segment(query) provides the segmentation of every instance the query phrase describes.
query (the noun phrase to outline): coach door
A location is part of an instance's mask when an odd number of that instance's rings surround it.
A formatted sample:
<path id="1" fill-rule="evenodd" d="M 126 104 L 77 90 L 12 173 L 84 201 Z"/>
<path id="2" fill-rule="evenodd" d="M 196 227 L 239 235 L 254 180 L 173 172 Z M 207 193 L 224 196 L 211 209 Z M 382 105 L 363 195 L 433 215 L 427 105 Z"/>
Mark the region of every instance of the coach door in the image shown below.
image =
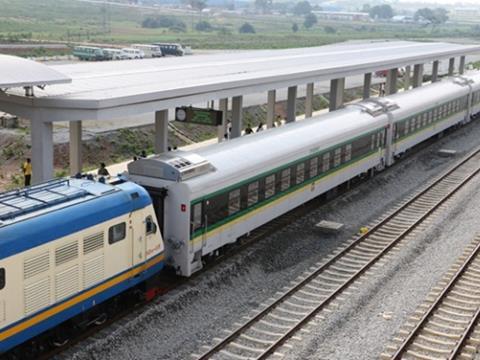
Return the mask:
<path id="1" fill-rule="evenodd" d="M 196 252 L 200 250 L 205 246 L 206 242 L 206 229 L 205 206 L 204 201 L 201 201 L 191 206 L 191 231 L 192 245 L 190 248 L 192 252 Z"/>
<path id="2" fill-rule="evenodd" d="M 146 187 L 147 190 L 151 197 L 156 217 L 157 224 L 161 234 L 163 240 L 164 238 L 165 205 L 165 198 L 167 195 L 167 190 L 163 188 L 157 189 L 159 188 L 152 188 Z"/>

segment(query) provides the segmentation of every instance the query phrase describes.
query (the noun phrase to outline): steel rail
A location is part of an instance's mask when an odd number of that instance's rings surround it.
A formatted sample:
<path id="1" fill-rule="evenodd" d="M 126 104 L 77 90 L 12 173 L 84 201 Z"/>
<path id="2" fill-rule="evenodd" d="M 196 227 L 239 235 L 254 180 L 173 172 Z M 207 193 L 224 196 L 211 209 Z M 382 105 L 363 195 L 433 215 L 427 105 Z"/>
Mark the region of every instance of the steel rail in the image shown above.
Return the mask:
<path id="1" fill-rule="evenodd" d="M 220 341 L 196 359 L 200 360 L 204 360 L 219 352 L 233 340 L 240 336 L 244 331 L 264 317 L 278 305 L 280 304 L 288 297 L 315 278 L 327 268 L 338 260 L 374 233 L 379 230 L 387 223 L 394 218 L 428 192 L 432 190 L 449 176 L 454 173 L 473 158 L 480 153 L 480 148 L 473 151 L 458 163 L 453 166 L 400 207 L 387 216 L 378 223 L 369 231 L 361 236 L 299 283 L 291 288 L 279 298 Z M 267 357 L 283 344 L 287 340 L 303 325 L 323 309 L 344 290 L 362 275 L 392 248 L 444 203 L 474 177 L 480 172 L 480 167 L 478 167 L 433 206 L 395 239 L 370 261 L 354 274 L 343 284 L 324 300 L 313 310 L 302 319 L 279 339 L 270 346 L 260 355 L 254 358 L 259 360 Z"/>

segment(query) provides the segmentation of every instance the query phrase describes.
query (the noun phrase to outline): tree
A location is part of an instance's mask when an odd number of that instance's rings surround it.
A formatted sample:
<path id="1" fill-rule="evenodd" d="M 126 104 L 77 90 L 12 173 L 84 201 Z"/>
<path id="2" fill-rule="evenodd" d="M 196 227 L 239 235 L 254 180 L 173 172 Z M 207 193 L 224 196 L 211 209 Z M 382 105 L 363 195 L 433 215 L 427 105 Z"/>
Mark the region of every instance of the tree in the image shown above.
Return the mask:
<path id="1" fill-rule="evenodd" d="M 327 34 L 334 34 L 338 31 L 336 29 L 331 26 L 326 26 L 325 25 L 324 30 Z"/>
<path id="2" fill-rule="evenodd" d="M 300 1 L 295 5 L 293 9 L 293 13 L 300 16 L 309 14 L 311 12 L 312 8 L 309 2 L 307 1 Z"/>
<path id="3" fill-rule="evenodd" d="M 435 25 L 441 24 L 445 23 L 448 19 L 447 11 L 443 8 L 429 9 L 431 8 L 424 8 L 417 10 L 413 18 L 417 21 L 423 18 L 424 19 Z"/>
<path id="4" fill-rule="evenodd" d="M 142 27 L 147 28 L 168 28 L 172 30 L 179 31 L 186 31 L 186 24 L 181 20 L 175 17 L 167 16 L 158 16 L 156 17 L 148 17 L 144 19 L 142 23 Z"/>
<path id="5" fill-rule="evenodd" d="M 249 23 L 244 23 L 239 29 L 239 33 L 245 34 L 247 33 L 254 34 L 256 32 L 253 26 Z"/>
<path id="6" fill-rule="evenodd" d="M 364 4 L 362 7 L 361 12 L 369 13 L 371 11 L 371 7 L 370 4 Z"/>
<path id="7" fill-rule="evenodd" d="M 272 0 L 255 0 L 255 9 L 263 14 L 270 12 L 272 5 Z"/>
<path id="8" fill-rule="evenodd" d="M 211 24 L 208 21 L 202 20 L 195 25 L 195 29 L 198 31 L 207 32 L 213 30 L 213 28 Z"/>
<path id="9" fill-rule="evenodd" d="M 390 5 L 384 4 L 386 5 L 379 5 L 375 6 L 370 9 L 369 13 L 372 18 L 385 19 L 389 19 L 393 17 L 394 13 L 392 8 Z"/>
<path id="10" fill-rule="evenodd" d="M 308 29 L 312 27 L 318 22 L 317 18 L 314 14 L 310 13 L 304 17 L 304 27 Z"/>
<path id="11" fill-rule="evenodd" d="M 205 0 L 183 0 L 183 2 L 191 7 L 192 9 L 200 11 L 206 8 L 207 4 Z"/>
<path id="12" fill-rule="evenodd" d="M 292 30 L 294 33 L 298 32 L 299 28 L 297 23 L 293 23 L 292 28 Z"/>

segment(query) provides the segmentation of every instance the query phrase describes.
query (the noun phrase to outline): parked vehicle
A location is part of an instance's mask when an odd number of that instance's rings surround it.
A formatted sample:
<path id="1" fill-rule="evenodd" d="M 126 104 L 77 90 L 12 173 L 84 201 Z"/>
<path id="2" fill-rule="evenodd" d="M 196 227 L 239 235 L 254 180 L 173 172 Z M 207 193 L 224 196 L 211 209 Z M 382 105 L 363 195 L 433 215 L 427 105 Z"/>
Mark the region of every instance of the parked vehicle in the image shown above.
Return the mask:
<path id="1" fill-rule="evenodd" d="M 122 51 L 123 50 L 111 48 L 104 48 L 103 50 L 105 54 L 109 60 L 122 60 L 126 58 Z"/>
<path id="2" fill-rule="evenodd" d="M 137 49 L 143 51 L 146 58 L 149 58 L 162 57 L 163 55 L 162 51 L 159 46 L 152 45 L 146 44 L 134 44 L 133 43 L 132 48 Z"/>
<path id="3" fill-rule="evenodd" d="M 98 47 L 82 46 L 76 46 L 73 51 L 73 55 L 77 57 L 81 60 L 93 60 L 97 61 L 104 60 L 108 60 L 108 56 L 105 54 L 104 49 Z"/>
<path id="4" fill-rule="evenodd" d="M 160 47 L 161 51 L 162 51 L 163 55 L 168 55 L 181 56 L 185 55 L 185 50 L 181 44 L 175 43 L 156 43 L 152 45 L 154 45 Z"/>
<path id="5" fill-rule="evenodd" d="M 145 56 L 144 52 L 141 50 L 133 48 L 124 48 L 121 50 L 125 59 L 143 59 Z"/>

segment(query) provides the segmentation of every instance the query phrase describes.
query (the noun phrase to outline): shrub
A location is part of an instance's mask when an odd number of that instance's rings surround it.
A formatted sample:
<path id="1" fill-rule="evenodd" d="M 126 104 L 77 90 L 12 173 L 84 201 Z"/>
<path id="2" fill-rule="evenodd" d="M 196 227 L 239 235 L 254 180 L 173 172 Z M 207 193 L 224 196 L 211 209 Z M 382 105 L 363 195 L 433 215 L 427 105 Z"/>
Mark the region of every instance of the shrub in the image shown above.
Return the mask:
<path id="1" fill-rule="evenodd" d="M 211 24 L 207 21 L 203 20 L 205 21 L 201 21 L 195 25 L 195 29 L 198 31 L 207 32 L 213 30 L 213 28 Z"/>
<path id="2" fill-rule="evenodd" d="M 249 33 L 254 34 L 256 32 L 253 26 L 249 23 L 244 23 L 239 29 L 239 33 Z"/>

